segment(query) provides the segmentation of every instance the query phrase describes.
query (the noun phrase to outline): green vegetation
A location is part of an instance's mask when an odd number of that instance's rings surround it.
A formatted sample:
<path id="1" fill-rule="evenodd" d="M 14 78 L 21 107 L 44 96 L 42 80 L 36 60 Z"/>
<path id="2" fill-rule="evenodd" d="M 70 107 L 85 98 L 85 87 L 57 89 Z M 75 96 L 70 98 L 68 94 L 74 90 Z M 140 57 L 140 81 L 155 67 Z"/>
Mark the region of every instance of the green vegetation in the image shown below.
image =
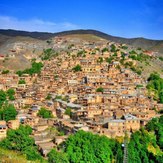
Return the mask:
<path id="1" fill-rule="evenodd" d="M 139 50 L 139 51 L 143 49 L 139 47 L 136 49 Z"/>
<path id="2" fill-rule="evenodd" d="M 85 50 L 82 50 L 77 53 L 77 57 L 85 57 L 86 56 L 85 53 L 86 53 Z"/>
<path id="3" fill-rule="evenodd" d="M 58 53 L 53 50 L 52 48 L 47 48 L 49 49 L 44 49 L 42 54 L 41 57 L 42 60 L 48 60 L 55 56 L 58 56 Z"/>
<path id="4" fill-rule="evenodd" d="M 67 158 L 66 154 L 62 153 L 64 152 L 59 152 L 54 149 L 52 149 L 48 154 L 48 162 L 51 163 L 69 163 L 68 159 Z"/>
<path id="5" fill-rule="evenodd" d="M 116 52 L 116 47 L 113 43 L 110 47 L 111 47 L 111 51 L 110 49 L 111 52 Z"/>
<path id="6" fill-rule="evenodd" d="M 71 116 L 71 108 L 69 107 L 67 107 L 65 111 L 65 114 Z"/>
<path id="7" fill-rule="evenodd" d="M 133 65 L 133 62 L 130 61 L 125 63 L 124 65 L 123 59 L 121 63 L 125 66 L 126 69 L 128 67 L 129 68 L 134 72 L 138 74 L 139 75 L 143 74 L 142 73 L 142 70 L 139 68 Z"/>
<path id="8" fill-rule="evenodd" d="M 23 154 L 25 154 L 27 159 L 30 160 L 42 160 L 42 158 L 37 149 L 36 145 L 34 143 L 34 139 L 29 136 L 32 132 L 32 128 L 29 126 L 24 126 L 20 125 L 19 129 L 15 130 L 12 129 L 8 130 L 7 134 L 7 138 L 4 139 L 0 142 L 0 146 L 4 148 L 5 149 L 13 150 L 21 152 Z"/>
<path id="9" fill-rule="evenodd" d="M 110 65 L 114 59 L 114 57 L 112 56 L 108 58 L 106 58 L 106 63 L 107 61 Z"/>
<path id="10" fill-rule="evenodd" d="M 7 70 L 4 70 L 3 69 L 2 74 L 7 74 L 11 71 Z"/>
<path id="11" fill-rule="evenodd" d="M 151 96 L 156 100 L 161 103 L 163 103 L 163 80 L 158 73 L 152 73 L 148 79 L 147 89 L 148 89 L 150 97 Z"/>
<path id="12" fill-rule="evenodd" d="M 48 40 L 46 41 L 49 46 L 52 42 L 52 40 Z"/>
<path id="13" fill-rule="evenodd" d="M 142 53 L 138 54 L 134 51 L 132 51 L 128 53 L 130 53 L 129 59 L 130 58 L 132 58 L 134 60 L 141 61 L 139 62 L 146 61 L 151 58 L 149 57 L 151 56 L 146 55 Z"/>
<path id="14" fill-rule="evenodd" d="M 100 87 L 96 89 L 96 92 L 103 92 L 105 90 L 101 87 Z"/>
<path id="15" fill-rule="evenodd" d="M 46 109 L 47 108 L 41 108 L 38 113 L 38 117 L 39 116 L 43 118 L 53 118 L 52 112 L 51 111 Z"/>
<path id="16" fill-rule="evenodd" d="M 121 47 L 121 48 L 125 50 L 129 48 L 128 47 L 124 45 Z"/>
<path id="17" fill-rule="evenodd" d="M 0 109 L 0 120 L 4 120 L 7 121 L 11 120 L 15 120 L 17 113 L 17 112 L 14 106 L 10 104 L 6 104 L 1 108 Z"/>
<path id="18" fill-rule="evenodd" d="M 75 72 L 77 72 L 82 70 L 80 65 L 79 64 L 74 67 L 71 69 Z"/>
<path id="19" fill-rule="evenodd" d="M 25 155 L 24 155 L 19 152 L 14 151 L 6 149 L 3 149 L 1 146 L 0 148 L 0 160 L 5 163 L 18 163 L 19 162 L 23 163 L 27 163 L 27 159 L 26 159 Z"/>
<path id="20" fill-rule="evenodd" d="M 100 64 L 105 60 L 101 57 L 99 57 L 97 61 L 97 63 L 101 63 Z"/>
<path id="21" fill-rule="evenodd" d="M 74 47 L 74 44 L 70 44 L 68 47 L 68 49 L 72 49 L 70 48 Z"/>
<path id="22" fill-rule="evenodd" d="M 163 151 L 162 153 L 163 145 L 163 125 L 162 127 L 163 120 L 163 116 L 159 117 L 161 118 L 155 118 L 150 121 L 145 128 L 145 129 L 143 128 L 139 131 L 138 131 L 131 135 L 131 137 L 130 141 L 128 145 L 128 163 L 142 163 L 140 162 L 149 163 L 162 163 L 163 157 Z"/>
<path id="23" fill-rule="evenodd" d="M 163 57 L 159 57 L 160 60 L 163 61 Z"/>
<path id="24" fill-rule="evenodd" d="M 29 75 L 37 74 L 41 73 L 41 69 L 43 66 L 44 65 L 40 62 L 36 63 L 38 62 L 33 62 L 32 65 L 32 67 L 28 69 L 26 69 L 22 71 L 17 71 L 16 74 L 19 74 L 17 75 L 22 76 L 24 74 L 31 74 Z"/>
<path id="25" fill-rule="evenodd" d="M 107 49 L 109 48 L 103 48 L 102 51 L 102 53 L 110 51 Z"/>
<path id="26" fill-rule="evenodd" d="M 143 85 L 137 84 L 139 85 L 136 85 L 137 90 L 139 88 L 143 88 Z"/>
<path id="27" fill-rule="evenodd" d="M 26 84 L 25 80 L 19 80 L 18 84 Z"/>
<path id="28" fill-rule="evenodd" d="M 14 98 L 15 93 L 14 89 L 10 89 L 12 88 L 8 89 L 6 93 L 7 93 L 9 100 L 15 100 L 15 96 Z"/>
<path id="29" fill-rule="evenodd" d="M 0 91 L 0 108 L 1 108 L 7 99 L 7 95 L 6 95 L 5 91 L 1 90 Z"/>
<path id="30" fill-rule="evenodd" d="M 52 97 L 49 93 L 46 98 L 46 100 L 50 100 Z"/>
<path id="31" fill-rule="evenodd" d="M 117 163 L 120 163 L 123 157 L 123 153 L 120 144 L 114 140 L 108 138 L 104 136 L 95 135 L 89 132 L 79 131 L 73 135 L 69 136 L 69 137 L 63 145 L 61 145 L 61 150 L 63 150 L 65 155 L 64 156 L 64 157 L 66 161 L 68 159 L 69 162 L 74 163 L 80 162 L 99 163 L 106 163 L 111 162 L 116 159 Z M 56 155 L 56 153 L 53 154 Z M 66 155 L 67 157 L 67 159 L 66 159 Z"/>
<path id="32" fill-rule="evenodd" d="M 132 65 L 131 70 L 139 75 L 143 74 L 142 73 L 142 70 L 137 67 L 133 67 Z"/>

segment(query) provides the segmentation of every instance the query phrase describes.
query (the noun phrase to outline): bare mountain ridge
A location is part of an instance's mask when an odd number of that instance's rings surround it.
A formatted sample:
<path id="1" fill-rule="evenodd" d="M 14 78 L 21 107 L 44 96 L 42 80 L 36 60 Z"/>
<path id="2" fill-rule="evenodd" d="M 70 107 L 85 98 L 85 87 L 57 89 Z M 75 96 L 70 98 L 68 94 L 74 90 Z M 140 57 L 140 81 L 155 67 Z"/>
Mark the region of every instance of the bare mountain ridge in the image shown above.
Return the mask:
<path id="1" fill-rule="evenodd" d="M 29 32 L 25 31 L 9 30 L 5 30 L 1 29 L 0 32 L 0 44 L 1 44 L 5 41 L 11 37 L 15 37 L 19 36 L 26 37 L 30 37 L 41 40 L 47 40 L 53 37 L 58 36 L 63 36 L 77 34 L 91 34 L 114 42 L 127 44 L 132 46 L 135 47 L 140 47 L 148 50 L 152 50 L 157 51 L 161 53 L 163 53 L 163 40 L 154 40 L 143 38 L 125 38 L 113 36 L 107 34 L 96 30 L 75 30 L 60 32 L 56 33 L 40 32 Z"/>

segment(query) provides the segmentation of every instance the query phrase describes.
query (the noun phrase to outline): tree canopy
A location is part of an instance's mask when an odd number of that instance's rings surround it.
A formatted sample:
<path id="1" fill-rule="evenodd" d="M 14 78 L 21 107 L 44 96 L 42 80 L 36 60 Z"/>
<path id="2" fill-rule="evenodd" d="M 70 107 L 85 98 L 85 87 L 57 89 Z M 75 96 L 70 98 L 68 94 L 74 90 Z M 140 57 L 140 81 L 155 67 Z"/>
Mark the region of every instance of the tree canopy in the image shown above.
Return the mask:
<path id="1" fill-rule="evenodd" d="M 154 72 L 156 73 L 151 73 L 148 79 L 147 89 L 148 89 L 150 95 L 156 100 L 161 103 L 163 103 L 163 80 L 158 73 Z"/>
<path id="2" fill-rule="evenodd" d="M 95 135 L 89 132 L 85 132 L 81 130 L 82 131 L 79 131 L 73 135 L 69 136 L 69 137 L 63 145 L 63 149 L 66 154 L 69 161 L 69 162 L 73 163 L 80 162 L 99 163 L 101 162 L 106 163 L 110 162 L 114 159 L 121 159 L 118 161 L 122 160 L 123 154 L 122 155 L 122 150 L 120 144 L 114 140 L 112 140 L 104 136 Z"/>
<path id="3" fill-rule="evenodd" d="M 46 109 L 47 108 L 41 108 L 38 113 L 38 115 L 42 117 L 43 118 L 53 118 L 52 112 L 51 111 Z"/>
<path id="4" fill-rule="evenodd" d="M 143 128 L 139 131 L 136 132 L 131 135 L 130 141 L 128 145 L 128 162 L 131 163 L 142 163 L 140 162 L 149 163 L 162 163 L 163 161 L 163 151 L 162 153 L 163 145 L 163 129 L 162 125 L 163 121 L 163 116 L 159 117 L 161 118 L 155 118 L 150 121 L 145 128 Z"/>
<path id="5" fill-rule="evenodd" d="M 24 126 L 20 125 L 19 129 L 14 130 L 12 129 L 8 130 L 7 134 L 7 138 L 6 138 L 0 142 L 0 146 L 7 149 L 19 151 L 24 154 L 25 154 L 28 160 L 40 160 L 42 159 L 41 156 L 37 150 L 36 145 L 34 143 L 34 139 L 29 136 L 32 132 L 32 130 L 30 126 Z"/>
<path id="6" fill-rule="evenodd" d="M 71 69 L 75 72 L 77 72 L 82 70 L 80 65 L 79 64 L 74 67 Z"/>

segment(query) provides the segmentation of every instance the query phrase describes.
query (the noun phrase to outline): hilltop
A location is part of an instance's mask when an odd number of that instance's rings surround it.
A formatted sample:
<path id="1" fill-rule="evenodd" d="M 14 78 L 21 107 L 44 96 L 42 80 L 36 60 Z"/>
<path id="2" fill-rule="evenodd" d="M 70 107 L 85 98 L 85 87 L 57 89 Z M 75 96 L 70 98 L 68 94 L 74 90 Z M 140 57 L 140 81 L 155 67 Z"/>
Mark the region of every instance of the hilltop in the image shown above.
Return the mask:
<path id="1" fill-rule="evenodd" d="M 26 37 L 30 37 L 41 40 L 45 40 L 49 39 L 53 37 L 60 36 L 72 35 L 77 34 L 81 35 L 84 34 L 89 34 L 97 36 L 107 40 L 119 43 L 127 44 L 136 47 L 140 47 L 149 50 L 155 50 L 161 53 L 163 53 L 163 40 L 154 40 L 143 38 L 127 38 L 112 36 L 102 32 L 95 30 L 77 30 L 65 31 L 56 33 L 40 32 L 29 32 L 25 31 L 9 30 L 5 30 L 1 29 L 0 32 L 0 34 L 6 36 L 4 37 L 8 37 L 5 40 L 2 36 L 3 39 L 3 40 L 0 38 L 0 43 L 4 43 L 3 42 L 4 39 L 4 41 L 10 37 L 15 37 L 19 36 Z"/>

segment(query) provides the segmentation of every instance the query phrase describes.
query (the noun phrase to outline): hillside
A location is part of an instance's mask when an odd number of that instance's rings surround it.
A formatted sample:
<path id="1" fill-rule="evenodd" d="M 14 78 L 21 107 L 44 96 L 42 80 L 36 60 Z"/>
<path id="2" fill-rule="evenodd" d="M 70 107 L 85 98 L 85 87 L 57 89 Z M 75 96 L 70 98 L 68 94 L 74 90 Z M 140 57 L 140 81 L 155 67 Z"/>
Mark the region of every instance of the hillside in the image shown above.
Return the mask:
<path id="1" fill-rule="evenodd" d="M 69 45 L 73 45 L 77 46 L 84 42 L 91 48 L 94 48 L 98 46 L 103 46 L 109 42 L 114 44 L 118 43 L 120 44 L 125 43 L 129 48 L 124 52 L 128 53 L 133 50 L 137 52 L 137 47 L 142 47 L 143 50 L 146 49 L 163 52 L 163 41 L 151 40 L 146 39 L 142 38 L 128 39 L 119 37 L 115 37 L 98 31 L 92 30 L 79 30 L 67 31 L 56 33 L 31 32 L 11 30 L 0 30 L 0 53 L 2 57 L 0 59 L 0 65 L 2 69 L 16 70 L 22 70 L 28 68 L 30 68 L 32 59 L 35 58 L 39 61 L 44 49 L 53 48 L 56 52 L 60 53 L 61 51 L 70 52 Z M 156 53 L 156 57 L 145 62 L 137 62 L 138 66 L 142 69 L 142 76 L 147 78 L 151 72 L 157 71 L 162 75 L 163 66 L 162 61 L 157 57 L 163 55 L 163 53 Z M 76 49 L 79 51 L 82 49 Z"/>
<path id="2" fill-rule="evenodd" d="M 2 30 L 1 28 L 0 33 L 2 35 L 4 35 L 8 37 L 17 37 L 15 36 L 31 37 L 37 39 L 46 40 L 56 36 L 61 36 L 77 34 L 91 34 L 102 38 L 107 40 L 119 43 L 122 43 L 130 45 L 136 47 L 140 47 L 145 49 L 159 51 L 157 52 L 163 53 L 163 40 L 152 40 L 144 38 L 125 38 L 112 36 L 102 32 L 94 30 L 75 30 L 60 32 L 56 33 L 38 32 L 28 32 L 24 31 L 8 30 Z M 2 43 L 2 41 L 0 38 L 0 43 Z"/>

